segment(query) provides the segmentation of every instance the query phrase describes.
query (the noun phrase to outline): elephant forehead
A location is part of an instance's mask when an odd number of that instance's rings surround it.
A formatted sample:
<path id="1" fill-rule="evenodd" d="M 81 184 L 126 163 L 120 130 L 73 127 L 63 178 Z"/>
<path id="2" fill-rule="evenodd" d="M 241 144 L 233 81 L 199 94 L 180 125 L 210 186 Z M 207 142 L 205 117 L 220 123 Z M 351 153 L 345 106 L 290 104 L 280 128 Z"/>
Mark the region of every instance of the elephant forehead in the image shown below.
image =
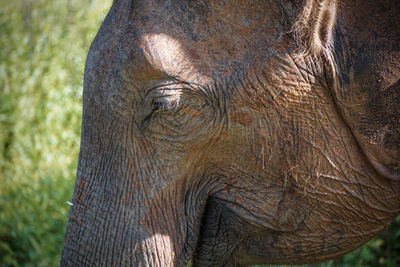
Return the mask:
<path id="1" fill-rule="evenodd" d="M 138 47 L 145 56 L 145 60 L 156 70 L 171 76 L 190 82 L 206 83 L 212 81 L 219 80 L 238 72 L 246 72 L 254 62 L 268 55 L 274 54 L 279 37 L 284 30 L 279 26 L 280 14 L 276 14 L 276 9 L 271 8 L 271 1 L 254 1 L 249 5 L 220 1 L 146 1 L 135 6 L 134 14 L 130 19 L 130 30 L 135 32 L 135 44 L 129 44 L 134 47 Z"/>

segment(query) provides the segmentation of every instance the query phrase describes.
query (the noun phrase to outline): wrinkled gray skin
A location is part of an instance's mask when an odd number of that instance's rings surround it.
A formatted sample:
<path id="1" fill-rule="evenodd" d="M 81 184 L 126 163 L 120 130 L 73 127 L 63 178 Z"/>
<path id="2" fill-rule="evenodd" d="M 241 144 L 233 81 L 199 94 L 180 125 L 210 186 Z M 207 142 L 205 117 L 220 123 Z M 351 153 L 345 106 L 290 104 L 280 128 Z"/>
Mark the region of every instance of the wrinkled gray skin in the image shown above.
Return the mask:
<path id="1" fill-rule="evenodd" d="M 191 258 L 195 266 L 236 266 L 267 263 L 302 263 L 322 261 L 347 253 L 367 241 L 388 225 L 400 211 L 400 1 L 350 0 L 213 1 L 167 0 L 115 0 L 91 47 L 86 64 L 83 100 L 82 142 L 76 183 L 61 261 L 61 266 L 184 266 Z"/>

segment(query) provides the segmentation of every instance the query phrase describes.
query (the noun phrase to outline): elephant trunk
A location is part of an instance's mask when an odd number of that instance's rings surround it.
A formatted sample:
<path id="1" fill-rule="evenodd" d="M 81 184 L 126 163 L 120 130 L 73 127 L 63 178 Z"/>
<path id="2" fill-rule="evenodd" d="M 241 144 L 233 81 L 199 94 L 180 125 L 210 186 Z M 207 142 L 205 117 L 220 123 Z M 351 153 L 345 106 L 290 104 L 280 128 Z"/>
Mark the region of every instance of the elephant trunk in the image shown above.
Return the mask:
<path id="1" fill-rule="evenodd" d="M 89 182 L 82 176 L 77 179 L 73 201 L 74 203 L 70 210 L 62 254 L 61 266 L 178 266 L 185 265 L 193 251 L 196 242 L 195 237 L 190 235 L 199 231 L 189 222 L 193 221 L 187 213 L 185 194 L 181 194 L 181 189 L 177 185 L 168 187 L 160 193 L 135 191 L 129 189 L 125 182 L 121 187 L 111 180 L 105 181 L 98 179 L 96 184 Z M 196 211 L 196 207 L 191 212 Z"/>

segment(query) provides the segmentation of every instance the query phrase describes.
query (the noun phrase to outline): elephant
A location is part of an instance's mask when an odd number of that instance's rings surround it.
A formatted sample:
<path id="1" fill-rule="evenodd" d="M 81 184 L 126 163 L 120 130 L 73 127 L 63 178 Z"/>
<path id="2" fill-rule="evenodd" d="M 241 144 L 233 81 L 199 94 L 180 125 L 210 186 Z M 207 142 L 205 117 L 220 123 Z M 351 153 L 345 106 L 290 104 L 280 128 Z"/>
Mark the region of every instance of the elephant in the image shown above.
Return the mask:
<path id="1" fill-rule="evenodd" d="M 115 0 L 88 52 L 84 74 L 82 131 L 75 187 L 69 212 L 60 266 L 188 266 L 245 266 L 257 264 L 300 264 L 322 262 L 352 251 L 376 235 L 389 224 L 400 212 L 400 0 L 141 0 Z"/>

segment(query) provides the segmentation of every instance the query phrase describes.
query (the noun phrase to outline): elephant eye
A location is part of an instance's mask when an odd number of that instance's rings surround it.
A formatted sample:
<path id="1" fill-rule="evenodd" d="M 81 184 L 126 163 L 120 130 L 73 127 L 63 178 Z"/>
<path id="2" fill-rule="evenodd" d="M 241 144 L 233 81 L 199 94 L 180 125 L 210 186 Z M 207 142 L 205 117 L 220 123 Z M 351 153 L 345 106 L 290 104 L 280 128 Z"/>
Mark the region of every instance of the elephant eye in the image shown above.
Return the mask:
<path id="1" fill-rule="evenodd" d="M 151 133 L 159 138 L 166 138 L 165 140 L 175 137 L 183 136 L 187 133 L 201 132 L 206 123 L 209 123 L 213 108 L 209 103 L 208 99 L 203 95 L 203 91 L 194 87 L 189 84 L 167 84 L 151 88 L 147 93 L 144 100 L 146 101 L 146 114 L 141 123 L 141 128 L 144 132 Z"/>
<path id="2" fill-rule="evenodd" d="M 180 104 L 181 97 L 184 89 L 183 89 L 182 85 L 178 84 L 167 84 L 157 87 L 156 87 L 149 91 L 147 97 L 149 98 L 152 112 L 161 111 L 173 112 L 177 110 Z"/>
<path id="3" fill-rule="evenodd" d="M 165 111 L 172 112 L 177 110 L 179 106 L 180 95 L 165 95 L 155 98 L 152 102 L 152 107 L 153 111 Z"/>

